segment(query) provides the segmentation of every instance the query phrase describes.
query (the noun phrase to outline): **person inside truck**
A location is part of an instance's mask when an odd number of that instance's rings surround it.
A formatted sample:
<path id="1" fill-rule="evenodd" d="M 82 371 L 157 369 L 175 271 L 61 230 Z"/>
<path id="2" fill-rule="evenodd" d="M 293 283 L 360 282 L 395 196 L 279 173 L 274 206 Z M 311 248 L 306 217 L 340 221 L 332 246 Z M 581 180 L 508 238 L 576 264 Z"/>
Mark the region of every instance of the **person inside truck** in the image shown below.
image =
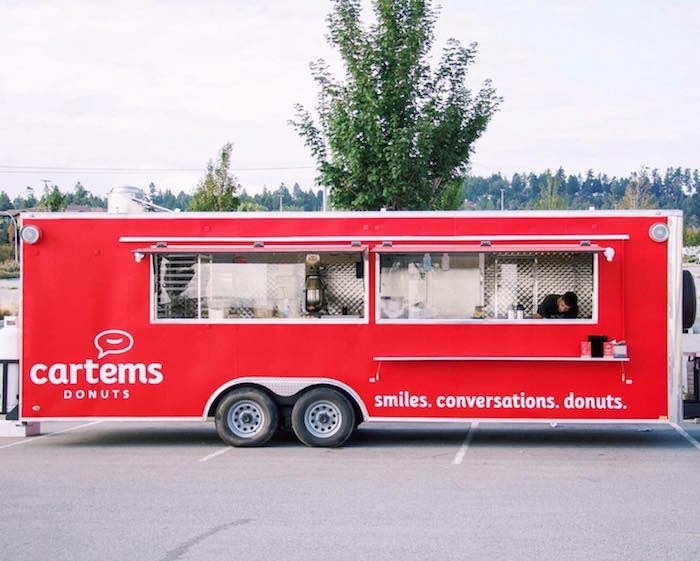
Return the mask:
<path id="1" fill-rule="evenodd" d="M 534 316 L 536 318 L 556 318 L 565 319 L 576 318 L 578 315 L 578 302 L 577 295 L 573 292 L 566 292 L 562 295 L 554 294 L 548 294 L 539 305 Z"/>

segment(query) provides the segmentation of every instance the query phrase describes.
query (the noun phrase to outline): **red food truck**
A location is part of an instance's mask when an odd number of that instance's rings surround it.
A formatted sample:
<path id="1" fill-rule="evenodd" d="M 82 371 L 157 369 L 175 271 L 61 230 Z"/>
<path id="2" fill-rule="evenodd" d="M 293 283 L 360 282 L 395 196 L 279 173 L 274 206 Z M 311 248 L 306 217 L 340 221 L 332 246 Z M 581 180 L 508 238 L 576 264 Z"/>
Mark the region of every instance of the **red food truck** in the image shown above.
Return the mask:
<path id="1" fill-rule="evenodd" d="M 20 420 L 28 421 L 94 419 L 121 420 L 214 420 L 220 438 L 234 446 L 263 445 L 282 427 L 291 428 L 302 443 L 312 446 L 341 446 L 360 423 L 376 421 L 435 421 L 676 423 L 682 416 L 682 215 L 680 211 L 630 211 L 476 212 L 25 214 L 21 218 L 22 260 Z M 574 312 L 568 311 L 562 294 L 576 294 Z M 542 302 L 557 303 L 554 312 L 544 313 Z"/>

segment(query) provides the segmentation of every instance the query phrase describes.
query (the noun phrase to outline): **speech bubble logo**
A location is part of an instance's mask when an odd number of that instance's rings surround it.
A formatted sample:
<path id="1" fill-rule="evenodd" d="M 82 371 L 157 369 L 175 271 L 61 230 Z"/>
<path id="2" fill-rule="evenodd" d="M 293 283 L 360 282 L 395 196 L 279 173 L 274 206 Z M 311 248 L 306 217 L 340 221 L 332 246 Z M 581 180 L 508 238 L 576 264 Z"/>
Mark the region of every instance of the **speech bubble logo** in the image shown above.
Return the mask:
<path id="1" fill-rule="evenodd" d="M 116 329 L 110 329 L 101 332 L 94 338 L 94 344 L 98 351 L 98 359 L 111 354 L 121 354 L 126 352 L 132 348 L 134 341 L 132 335 L 125 331 Z"/>

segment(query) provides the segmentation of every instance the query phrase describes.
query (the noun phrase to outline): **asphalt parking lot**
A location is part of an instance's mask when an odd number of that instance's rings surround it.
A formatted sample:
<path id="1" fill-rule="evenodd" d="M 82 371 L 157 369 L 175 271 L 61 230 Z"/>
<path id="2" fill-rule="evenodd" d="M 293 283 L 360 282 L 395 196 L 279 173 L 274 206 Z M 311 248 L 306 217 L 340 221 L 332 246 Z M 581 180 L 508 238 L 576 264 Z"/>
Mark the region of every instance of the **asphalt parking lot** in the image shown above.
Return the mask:
<path id="1" fill-rule="evenodd" d="M 595 426 L 503 425 L 381 425 L 360 429 L 342 449 L 306 448 L 284 433 L 265 448 L 242 449 L 223 446 L 210 423 L 98 423 L 42 423 L 42 436 L 20 439 L 0 438 L 2 501 L 0 560 L 20 561 L 71 561 L 308 560 L 591 560 L 626 559 L 663 561 L 700 559 L 700 522 L 696 514 L 700 475 L 700 425 Z"/>

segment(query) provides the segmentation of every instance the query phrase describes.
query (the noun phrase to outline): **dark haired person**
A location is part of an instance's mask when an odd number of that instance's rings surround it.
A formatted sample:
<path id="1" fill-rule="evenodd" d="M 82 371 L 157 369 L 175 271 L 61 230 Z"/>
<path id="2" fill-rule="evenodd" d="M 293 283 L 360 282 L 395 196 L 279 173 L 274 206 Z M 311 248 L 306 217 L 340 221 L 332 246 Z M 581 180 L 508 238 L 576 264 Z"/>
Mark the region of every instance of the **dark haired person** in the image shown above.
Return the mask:
<path id="1" fill-rule="evenodd" d="M 535 318 L 576 318 L 578 315 L 578 306 L 577 295 L 573 292 L 566 292 L 562 295 L 554 294 L 548 294 L 539 305 L 535 314 Z"/>

